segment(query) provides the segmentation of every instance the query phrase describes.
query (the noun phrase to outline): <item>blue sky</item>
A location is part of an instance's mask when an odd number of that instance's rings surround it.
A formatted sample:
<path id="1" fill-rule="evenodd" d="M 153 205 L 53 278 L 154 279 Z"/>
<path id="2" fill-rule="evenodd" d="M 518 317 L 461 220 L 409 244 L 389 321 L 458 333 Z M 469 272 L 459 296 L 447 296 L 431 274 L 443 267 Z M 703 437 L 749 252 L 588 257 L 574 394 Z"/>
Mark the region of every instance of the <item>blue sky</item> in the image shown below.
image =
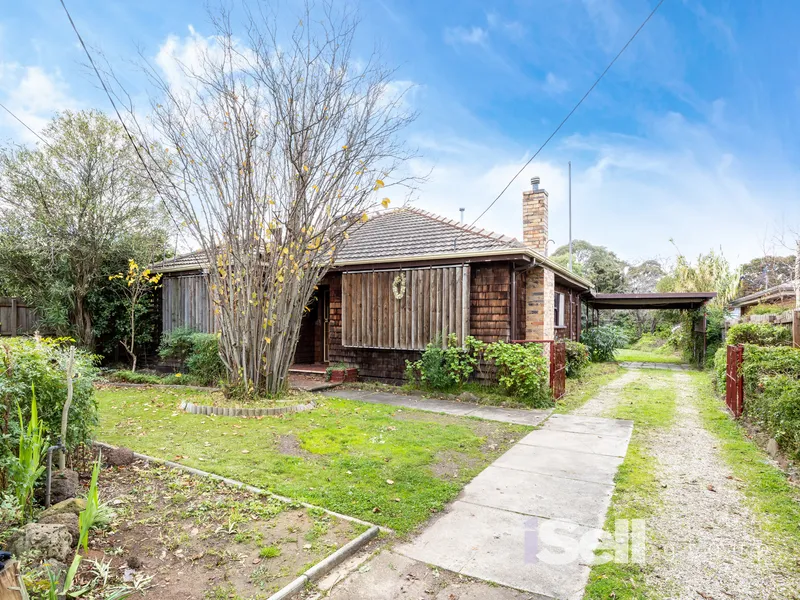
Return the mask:
<path id="1" fill-rule="evenodd" d="M 795 40 L 800 17 L 800 3 L 709 0 L 668 0 L 567 125 L 478 225 L 516 236 L 521 234 L 521 193 L 536 174 L 551 194 L 550 230 L 556 245 L 567 242 L 567 160 L 573 163 L 573 236 L 605 245 L 630 261 L 675 255 L 670 239 L 689 257 L 720 246 L 732 262 L 742 262 L 776 248 L 776 238 L 800 227 L 800 120 L 800 49 Z M 457 219 L 459 206 L 465 207 L 467 222 L 477 217 L 577 101 L 654 6 L 655 0 L 519 0 L 510 2 L 362 0 L 358 48 L 365 58 L 377 43 L 387 63 L 397 66 L 397 84 L 412 86 L 408 100 L 420 116 L 406 134 L 421 155 L 410 167 L 432 175 L 411 201 L 416 206 Z M 0 100 L 36 130 L 58 109 L 94 107 L 111 110 L 91 75 L 57 0 L 6 3 L 0 17 Z M 132 63 L 138 50 L 151 59 L 168 48 L 187 53 L 212 32 L 202 3 L 195 0 L 72 0 L 67 3 L 87 43 L 102 50 L 133 92 L 145 91 Z M 0 140 L 31 144 L 33 136 L 4 113 L 0 114 Z M 290 22 L 298 3 L 283 2 L 280 13 Z"/>

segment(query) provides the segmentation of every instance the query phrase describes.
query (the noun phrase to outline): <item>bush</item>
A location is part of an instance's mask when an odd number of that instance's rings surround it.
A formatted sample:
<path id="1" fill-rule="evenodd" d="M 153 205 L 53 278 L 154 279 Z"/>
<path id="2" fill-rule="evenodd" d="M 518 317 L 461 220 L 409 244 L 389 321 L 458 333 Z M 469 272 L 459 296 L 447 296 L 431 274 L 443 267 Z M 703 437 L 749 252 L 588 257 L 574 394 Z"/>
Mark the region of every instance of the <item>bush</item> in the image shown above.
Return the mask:
<path id="1" fill-rule="evenodd" d="M 661 350 L 667 343 L 667 336 L 661 336 L 649 333 L 644 333 L 630 348 L 634 350 L 647 351 L 651 352 Z"/>
<path id="2" fill-rule="evenodd" d="M 611 325 L 604 325 L 589 328 L 583 331 L 581 340 L 589 349 L 590 357 L 593 362 L 609 362 L 614 360 L 616 350 L 627 345 L 627 338 L 622 330 L 618 327 Z"/>
<path id="3" fill-rule="evenodd" d="M 406 361 L 406 376 L 410 381 L 428 386 L 433 389 L 441 391 L 448 390 L 467 381 L 472 374 L 477 360 L 473 352 L 476 340 L 468 337 L 464 348 L 458 345 L 455 334 L 449 334 L 447 342 L 447 346 L 443 348 L 440 339 L 428 344 L 419 361 Z"/>
<path id="4" fill-rule="evenodd" d="M 781 446 L 785 450 L 796 457 L 800 454 L 800 350 L 789 347 L 764 347 L 753 345 L 746 345 L 744 353 L 743 373 L 745 382 L 745 409 L 748 416 L 762 425 Z"/>
<path id="5" fill-rule="evenodd" d="M 553 405 L 549 385 L 549 364 L 547 358 L 543 357 L 541 347 L 537 344 L 511 344 L 498 340 L 487 347 L 485 353 L 486 359 L 493 360 L 497 370 L 498 385 L 509 395 L 517 398 L 534 408 L 541 408 Z"/>
<path id="6" fill-rule="evenodd" d="M 16 415 L 16 405 L 20 406 L 24 421 L 29 422 L 31 415 L 32 385 L 35 389 L 39 417 L 51 442 L 55 442 L 60 432 L 63 406 L 66 400 L 67 388 L 65 372 L 68 347 L 62 340 L 17 337 L 0 342 L 0 422 L 9 422 L 9 431 L 3 447 L 17 447 L 20 433 Z M 95 364 L 98 357 L 77 349 L 75 356 L 75 376 L 73 380 L 73 398 L 69 413 L 66 444 L 69 451 L 82 443 L 89 442 L 98 420 L 93 385 L 97 372 Z M 0 453 L 8 451 L 0 447 Z"/>
<path id="7" fill-rule="evenodd" d="M 219 337 L 215 334 L 196 333 L 191 337 L 192 345 L 186 364 L 189 374 L 203 385 L 216 385 L 226 376 L 226 368 L 219 354 Z"/>
<path id="8" fill-rule="evenodd" d="M 713 361 L 714 379 L 715 387 L 718 393 L 724 395 L 726 391 L 726 379 L 727 357 L 727 347 L 723 346 L 723 347 L 718 348 L 714 355 Z"/>
<path id="9" fill-rule="evenodd" d="M 158 351 L 160 358 L 167 359 L 177 360 L 184 364 L 193 348 L 193 337 L 199 332 L 187 327 L 179 327 L 163 335 Z"/>
<path id="10" fill-rule="evenodd" d="M 202 333 L 188 328 L 177 328 L 163 336 L 158 355 L 165 359 L 179 360 L 186 368 L 190 376 L 192 384 L 211 386 L 219 384 L 220 380 L 225 378 L 227 370 L 219 354 L 219 336 L 215 334 Z"/>
<path id="11" fill-rule="evenodd" d="M 731 327 L 728 331 L 726 343 L 730 345 L 741 344 L 752 344 L 760 346 L 790 346 L 792 343 L 792 335 L 790 327 L 777 326 L 765 323 L 740 323 Z"/>
<path id="12" fill-rule="evenodd" d="M 588 347 L 583 343 L 568 340 L 565 342 L 566 352 L 566 375 L 569 377 L 579 377 L 581 373 L 590 362 L 590 355 Z"/>

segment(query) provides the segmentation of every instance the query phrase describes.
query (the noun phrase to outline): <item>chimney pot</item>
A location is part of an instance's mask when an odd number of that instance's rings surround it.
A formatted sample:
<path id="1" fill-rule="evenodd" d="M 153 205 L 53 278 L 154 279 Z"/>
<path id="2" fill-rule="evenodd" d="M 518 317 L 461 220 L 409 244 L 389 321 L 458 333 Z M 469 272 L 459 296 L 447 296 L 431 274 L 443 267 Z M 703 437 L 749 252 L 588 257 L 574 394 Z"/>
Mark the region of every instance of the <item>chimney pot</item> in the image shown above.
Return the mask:
<path id="1" fill-rule="evenodd" d="M 531 183 L 533 191 L 538 191 L 540 182 L 540 177 L 536 176 L 538 177 L 532 177 L 531 179 Z"/>

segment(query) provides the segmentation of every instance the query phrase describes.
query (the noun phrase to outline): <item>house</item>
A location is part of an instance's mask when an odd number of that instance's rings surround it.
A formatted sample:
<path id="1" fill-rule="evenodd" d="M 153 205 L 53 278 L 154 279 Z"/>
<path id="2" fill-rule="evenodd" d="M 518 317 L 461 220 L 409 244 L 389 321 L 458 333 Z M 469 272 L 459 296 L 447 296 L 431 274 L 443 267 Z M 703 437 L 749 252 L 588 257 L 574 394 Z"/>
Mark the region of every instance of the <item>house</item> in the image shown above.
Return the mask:
<path id="1" fill-rule="evenodd" d="M 738 312 L 737 317 L 744 317 L 751 313 L 755 307 L 764 305 L 772 307 L 776 309 L 790 310 L 795 307 L 795 291 L 794 282 L 789 281 L 736 299 L 730 302 L 730 307 L 733 309 L 734 313 Z"/>
<path id="2" fill-rule="evenodd" d="M 319 286 L 317 294 L 303 320 L 295 357 L 295 364 L 343 363 L 358 367 L 361 378 L 395 381 L 403 378 L 406 360 L 416 360 L 429 342 L 454 334 L 460 343 L 469 335 L 484 341 L 579 339 L 582 322 L 588 316 L 582 299 L 591 293 L 592 283 L 547 258 L 548 230 L 548 194 L 534 178 L 532 189 L 522 194 L 523 241 L 478 229 L 414 208 L 402 208 L 379 213 L 354 231 Z M 162 325 L 165 332 L 181 325 L 213 332 L 213 311 L 206 286 L 204 254 L 196 252 L 151 266 L 164 274 L 162 292 Z"/>

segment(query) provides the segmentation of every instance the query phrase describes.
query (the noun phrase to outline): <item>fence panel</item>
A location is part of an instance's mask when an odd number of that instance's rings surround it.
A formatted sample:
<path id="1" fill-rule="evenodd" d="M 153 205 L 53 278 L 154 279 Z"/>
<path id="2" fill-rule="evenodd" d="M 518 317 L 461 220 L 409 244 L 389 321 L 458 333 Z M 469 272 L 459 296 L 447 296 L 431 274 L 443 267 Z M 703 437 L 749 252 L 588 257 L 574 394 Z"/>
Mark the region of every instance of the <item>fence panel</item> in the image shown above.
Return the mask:
<path id="1" fill-rule="evenodd" d="M 551 353 L 551 370 L 550 383 L 554 399 L 557 400 L 564 396 L 566 389 L 566 345 L 564 341 L 560 341 L 553 344 L 553 349 Z"/>
<path id="2" fill-rule="evenodd" d="M 0 297 L 0 335 L 5 336 L 13 336 L 31 333 L 37 328 L 39 322 L 33 308 L 25 305 L 23 301 L 17 298 Z"/>
<path id="3" fill-rule="evenodd" d="M 735 418 L 739 418 L 743 412 L 744 398 L 744 380 L 741 369 L 743 361 L 744 346 L 740 345 L 728 345 L 727 350 L 726 381 L 726 403 Z"/>

